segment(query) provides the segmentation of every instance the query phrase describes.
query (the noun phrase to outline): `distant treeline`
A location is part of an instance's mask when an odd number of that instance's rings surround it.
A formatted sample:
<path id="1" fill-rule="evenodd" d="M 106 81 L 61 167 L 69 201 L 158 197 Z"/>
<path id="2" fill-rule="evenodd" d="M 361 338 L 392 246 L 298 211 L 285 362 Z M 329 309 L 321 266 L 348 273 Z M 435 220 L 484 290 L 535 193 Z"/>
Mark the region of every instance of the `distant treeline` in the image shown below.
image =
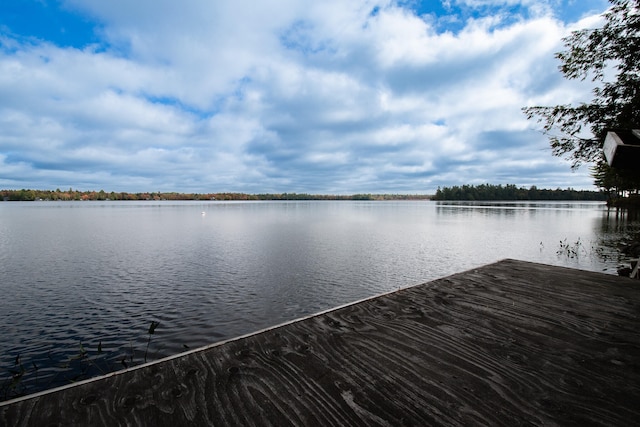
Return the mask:
<path id="1" fill-rule="evenodd" d="M 438 188 L 435 195 L 431 200 L 464 200 L 468 201 L 527 200 L 535 200 L 602 201 L 607 200 L 607 194 L 602 192 L 594 191 L 567 189 L 540 189 L 534 186 L 527 188 L 508 184 L 504 186 L 500 185 L 481 184 L 477 186 L 468 185 Z"/>
<path id="2" fill-rule="evenodd" d="M 40 190 L 23 189 L 19 190 L 0 190 L 0 201 L 26 201 L 47 200 L 51 201 L 94 200 L 199 200 L 284 200 L 428 200 L 432 196 L 424 195 L 380 194 L 332 195 L 316 195 L 300 193 L 253 194 L 237 193 L 190 193 L 162 192 L 138 193 L 94 191 L 64 190 Z"/>

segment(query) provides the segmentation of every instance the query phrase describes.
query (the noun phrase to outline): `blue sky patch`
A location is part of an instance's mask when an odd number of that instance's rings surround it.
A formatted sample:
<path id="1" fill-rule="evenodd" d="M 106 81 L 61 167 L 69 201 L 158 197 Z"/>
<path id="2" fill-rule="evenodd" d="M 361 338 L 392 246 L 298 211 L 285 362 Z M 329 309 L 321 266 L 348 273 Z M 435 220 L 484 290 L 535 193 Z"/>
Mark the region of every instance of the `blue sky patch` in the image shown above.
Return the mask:
<path id="1" fill-rule="evenodd" d="M 45 41 L 64 47 L 82 48 L 90 44 L 99 43 L 101 39 L 95 34 L 96 24 L 85 16 L 61 6 L 60 2 L 41 0 L 7 0 L 0 2 L 0 29 L 13 35 L 26 38 L 34 38 Z"/>

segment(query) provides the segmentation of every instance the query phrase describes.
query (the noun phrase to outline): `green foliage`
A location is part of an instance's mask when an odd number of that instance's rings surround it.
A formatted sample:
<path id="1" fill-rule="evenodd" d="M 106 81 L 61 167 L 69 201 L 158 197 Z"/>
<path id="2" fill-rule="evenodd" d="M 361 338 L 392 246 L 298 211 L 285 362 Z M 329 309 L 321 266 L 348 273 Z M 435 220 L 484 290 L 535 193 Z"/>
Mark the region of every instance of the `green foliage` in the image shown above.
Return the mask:
<path id="1" fill-rule="evenodd" d="M 20 189 L 22 190 L 17 190 L 10 193 L 5 196 L 8 200 L 13 201 L 32 201 L 36 200 L 36 191 L 31 190 Z"/>
<path id="2" fill-rule="evenodd" d="M 537 118 L 549 138 L 553 154 L 557 156 L 565 156 L 572 161 L 572 167 L 576 168 L 585 162 L 599 164 L 603 162 L 602 147 L 607 130 L 640 128 L 640 0 L 610 0 L 611 6 L 603 15 L 604 23 L 602 27 L 575 31 L 563 40 L 567 50 L 557 53 L 556 57 L 561 61 L 560 72 L 568 79 L 590 79 L 598 84 L 593 90 L 593 99 L 588 103 L 577 105 L 536 106 L 523 108 L 528 119 Z M 636 180 L 634 185 L 637 190 L 640 183 Z"/>
<path id="3" fill-rule="evenodd" d="M 438 188 L 433 200 L 455 200 L 478 201 L 508 201 L 529 200 L 533 201 L 540 200 L 563 200 L 570 201 L 574 200 L 591 201 L 605 200 L 607 196 L 605 193 L 590 191 L 568 189 L 564 190 L 560 189 L 553 190 L 545 189 L 539 189 L 533 185 L 529 188 L 521 187 L 519 188 L 511 184 L 505 186 L 499 185 L 482 184 L 477 186 L 468 185 Z"/>

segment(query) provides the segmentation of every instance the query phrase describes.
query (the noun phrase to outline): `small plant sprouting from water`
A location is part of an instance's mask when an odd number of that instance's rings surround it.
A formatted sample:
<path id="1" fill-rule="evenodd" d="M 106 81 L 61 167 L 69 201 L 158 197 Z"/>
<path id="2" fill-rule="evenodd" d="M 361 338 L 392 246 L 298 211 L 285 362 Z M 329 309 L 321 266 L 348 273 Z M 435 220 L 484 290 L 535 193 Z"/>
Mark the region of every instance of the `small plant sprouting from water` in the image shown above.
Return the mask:
<path id="1" fill-rule="evenodd" d="M 14 367 L 8 370 L 10 376 L 0 389 L 3 394 L 3 400 L 14 397 L 24 395 L 26 394 L 27 388 L 23 380 L 29 373 L 35 373 L 35 379 L 37 382 L 38 374 L 38 367 L 35 362 L 32 362 L 33 369 L 27 370 L 22 363 L 22 358 L 19 353 L 15 358 Z"/>
<path id="2" fill-rule="evenodd" d="M 22 379 L 26 371 L 22 364 L 20 355 L 18 354 L 15 359 L 14 368 L 9 370 L 9 372 L 11 375 L 8 385 L 6 386 L 5 397 L 6 398 L 8 394 L 15 394 L 20 393 L 24 389 L 24 385 L 22 383 Z"/>
<path id="3" fill-rule="evenodd" d="M 148 333 L 148 339 L 146 349 L 145 348 L 144 360 L 145 364 L 147 361 L 147 357 L 148 351 L 152 336 L 155 332 L 155 329 L 159 326 L 159 322 L 157 321 L 152 321 L 149 328 Z"/>
<path id="4" fill-rule="evenodd" d="M 579 237 L 574 243 L 568 243 L 566 238 L 560 242 L 559 248 L 556 253 L 560 256 L 566 256 L 570 258 L 578 258 L 581 256 L 596 256 L 600 258 L 604 261 L 607 261 L 611 256 L 603 247 L 591 242 L 590 247 L 584 244 Z"/>
<path id="5" fill-rule="evenodd" d="M 16 356 L 12 367 L 7 370 L 7 376 L 0 383 L 0 401 L 18 397 L 49 388 L 52 384 L 59 383 L 58 375 L 62 375 L 64 382 L 71 383 L 94 376 L 118 370 L 111 364 L 119 360 L 124 368 L 135 366 L 134 357 L 135 353 L 133 343 L 130 342 L 130 354 L 114 361 L 104 350 L 101 339 L 96 350 L 91 351 L 80 342 L 76 353 L 61 363 L 56 363 L 49 352 L 48 357 L 53 365 L 62 370 L 49 379 L 45 385 L 38 384 L 38 367 L 35 362 L 31 362 L 33 368 L 26 368 L 23 364 L 23 359 L 21 353 Z M 147 362 L 152 337 L 161 323 L 157 321 L 152 321 L 147 331 L 148 335 L 144 356 L 144 363 Z"/>
<path id="6" fill-rule="evenodd" d="M 78 354 L 70 358 L 67 363 L 63 364 L 63 368 L 71 369 L 70 365 L 76 361 L 80 363 L 79 369 L 77 369 L 78 373 L 71 377 L 67 377 L 68 382 L 75 382 L 85 378 L 89 377 L 88 372 L 93 367 L 99 374 L 103 375 L 107 372 L 99 366 L 100 359 L 99 361 L 98 359 L 103 352 L 102 349 L 102 343 L 100 340 L 96 352 L 96 357 L 91 358 L 88 350 L 86 350 L 81 341 L 79 344 L 79 349 Z M 106 363 L 103 359 L 102 364 Z"/>
<path id="7" fill-rule="evenodd" d="M 578 261 L 580 259 L 585 257 L 596 258 L 603 262 L 607 262 L 611 260 L 615 260 L 618 252 L 611 248 L 612 245 L 605 242 L 598 243 L 590 240 L 589 244 L 583 242 L 579 236 L 575 241 L 569 241 L 568 238 L 559 241 L 559 245 L 556 254 L 559 257 L 564 257 Z M 542 253 L 545 249 L 543 242 L 539 242 L 539 251 Z"/>
<path id="8" fill-rule="evenodd" d="M 588 255 L 588 254 L 582 243 L 580 237 L 573 243 L 569 243 L 566 238 L 562 241 L 560 241 L 560 246 L 556 253 L 560 256 L 566 256 L 569 258 L 577 258 L 581 255 Z"/>

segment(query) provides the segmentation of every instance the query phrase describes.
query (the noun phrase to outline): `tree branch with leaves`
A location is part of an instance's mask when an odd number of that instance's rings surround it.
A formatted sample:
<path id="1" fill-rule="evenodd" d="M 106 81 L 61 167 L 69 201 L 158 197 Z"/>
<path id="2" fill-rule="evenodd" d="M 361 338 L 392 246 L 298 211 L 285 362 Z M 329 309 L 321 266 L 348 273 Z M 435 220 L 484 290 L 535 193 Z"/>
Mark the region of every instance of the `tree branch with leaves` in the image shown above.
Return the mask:
<path id="1" fill-rule="evenodd" d="M 603 27 L 576 30 L 562 40 L 567 50 L 555 54 L 561 62 L 559 69 L 566 79 L 590 79 L 597 84 L 593 91 L 593 98 L 590 102 L 577 105 L 537 106 L 522 108 L 528 119 L 536 119 L 543 124 L 544 133 L 549 137 L 553 155 L 570 159 L 575 169 L 585 162 L 603 166 L 602 149 L 607 130 L 640 128 L 640 0 L 610 0 L 611 6 L 603 15 Z"/>

